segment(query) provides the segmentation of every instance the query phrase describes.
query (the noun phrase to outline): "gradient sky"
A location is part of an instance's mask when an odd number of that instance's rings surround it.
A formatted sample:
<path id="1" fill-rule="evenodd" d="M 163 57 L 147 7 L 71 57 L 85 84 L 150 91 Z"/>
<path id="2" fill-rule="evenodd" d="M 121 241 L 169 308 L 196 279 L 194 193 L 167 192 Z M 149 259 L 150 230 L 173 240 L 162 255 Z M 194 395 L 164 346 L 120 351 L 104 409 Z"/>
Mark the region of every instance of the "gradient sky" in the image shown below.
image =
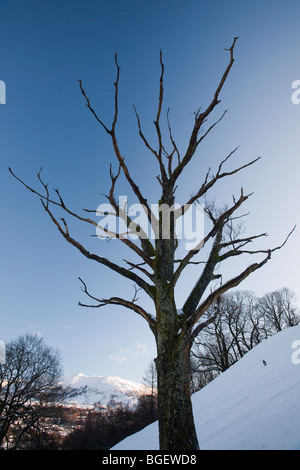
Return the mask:
<path id="1" fill-rule="evenodd" d="M 180 148 L 185 149 L 196 110 L 208 105 L 228 61 L 228 53 L 223 49 L 232 45 L 233 36 L 240 36 L 235 49 L 235 63 L 212 118 L 217 120 L 226 108 L 229 112 L 201 147 L 194 162 L 180 181 L 178 195 L 180 204 L 201 184 L 208 166 L 214 169 L 229 152 L 239 145 L 239 150 L 228 164 L 228 170 L 262 156 L 256 165 L 221 183 L 213 195 L 218 203 L 230 202 L 232 194 L 238 195 L 241 185 L 246 193 L 255 192 L 245 207 L 250 213 L 246 220 L 247 234 L 269 232 L 269 237 L 258 246 L 265 248 L 280 245 L 294 225 L 299 226 L 285 247 L 274 254 L 270 262 L 241 285 L 239 289 L 252 289 L 258 296 L 285 286 L 294 290 L 300 303 L 299 265 L 300 137 L 300 105 L 292 103 L 292 82 L 300 79 L 300 57 L 299 0 L 276 1 L 270 0 L 251 1 L 151 0 L 0 0 L 0 79 L 6 83 L 6 104 L 0 105 L 0 212 L 1 229 L 0 257 L 1 323 L 0 338 L 6 342 L 25 332 L 40 333 L 49 345 L 60 349 L 66 374 L 115 375 L 140 382 L 148 364 L 155 356 L 154 340 L 146 322 L 131 312 L 120 308 L 86 309 L 78 306 L 78 301 L 85 302 L 78 276 L 85 280 L 91 292 L 100 297 L 123 296 L 129 299 L 133 294 L 133 286 L 106 268 L 87 260 L 61 237 L 43 209 L 39 200 L 12 178 L 8 171 L 8 166 L 30 184 L 37 186 L 36 174 L 43 165 L 43 175 L 50 188 L 59 188 L 68 205 L 78 211 L 85 207 L 94 209 L 104 201 L 102 194 L 109 191 L 109 163 L 117 167 L 109 138 L 86 108 L 77 81 L 81 79 L 94 107 L 109 126 L 113 115 L 113 82 L 115 78 L 114 53 L 118 51 L 121 70 L 118 134 L 120 146 L 133 175 L 150 201 L 157 202 L 156 163 L 139 141 L 133 104 L 137 106 L 146 134 L 153 138 L 158 92 L 159 52 L 162 48 L 165 66 L 165 90 L 164 115 L 169 106 L 174 136 Z M 91 238 L 91 228 L 69 222 L 74 234 L 104 255 L 116 260 L 126 256 L 115 240 L 108 243 Z M 195 281 L 196 267 L 178 288 L 178 308 Z M 240 265 L 231 263 L 223 274 L 235 274 Z M 120 180 L 119 194 L 128 194 L 124 180 Z M 252 257 L 243 260 L 243 266 L 254 262 Z"/>

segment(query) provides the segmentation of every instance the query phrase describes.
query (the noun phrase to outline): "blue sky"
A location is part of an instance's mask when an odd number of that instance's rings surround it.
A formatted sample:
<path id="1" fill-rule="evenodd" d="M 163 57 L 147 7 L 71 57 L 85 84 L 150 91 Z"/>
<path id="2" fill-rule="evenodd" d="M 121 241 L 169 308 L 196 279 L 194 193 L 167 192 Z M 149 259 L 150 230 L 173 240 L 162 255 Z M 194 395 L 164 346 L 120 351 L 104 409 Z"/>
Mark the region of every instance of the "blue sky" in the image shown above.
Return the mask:
<path id="1" fill-rule="evenodd" d="M 254 192 L 245 209 L 250 212 L 246 222 L 247 234 L 269 232 L 268 240 L 262 240 L 262 248 L 278 246 L 296 223 L 298 228 L 284 248 L 274 254 L 272 261 L 241 285 L 240 289 L 251 289 L 258 295 L 286 286 L 295 291 L 300 302 L 299 272 L 300 128 L 300 106 L 292 103 L 292 82 L 300 79 L 299 44 L 299 1 L 256 1 L 134 0 L 0 1 L 0 79 L 6 83 L 6 105 L 0 105 L 0 211 L 1 229 L 0 257 L 1 323 L 0 338 L 6 341 L 26 332 L 40 332 L 48 344 L 60 350 L 65 372 L 118 376 L 140 382 L 146 367 L 155 354 L 154 340 L 146 323 L 134 314 L 121 308 L 85 309 L 78 306 L 78 301 L 87 301 L 81 291 L 78 276 L 85 280 L 91 292 L 100 297 L 119 295 L 127 298 L 133 295 L 133 286 L 107 269 L 87 260 L 64 241 L 43 210 L 40 201 L 12 178 L 8 171 L 8 166 L 30 184 L 36 185 L 36 174 L 43 165 L 43 174 L 50 187 L 59 188 L 64 198 L 74 210 L 97 207 L 109 189 L 109 163 L 117 167 L 109 138 L 87 110 L 77 82 L 81 79 L 94 107 L 109 125 L 113 115 L 114 54 L 117 50 L 121 69 L 118 137 L 120 146 L 133 175 L 150 200 L 157 201 L 158 189 L 155 180 L 158 168 L 139 140 L 133 106 L 137 107 L 147 136 L 153 137 L 158 92 L 159 52 L 162 48 L 165 66 L 165 111 L 169 106 L 174 135 L 180 148 L 184 149 L 193 123 L 193 112 L 209 103 L 228 61 L 228 54 L 223 48 L 230 47 L 234 36 L 240 36 L 235 49 L 235 63 L 213 117 L 217 120 L 226 108 L 229 112 L 206 141 L 192 165 L 181 179 L 178 196 L 181 203 L 199 186 L 208 167 L 214 168 L 236 146 L 241 146 L 228 166 L 232 168 L 260 156 L 262 160 L 244 172 L 221 183 L 214 194 L 218 203 L 230 202 L 232 194 L 239 194 L 241 184 L 247 193 Z M 109 243 L 98 241 L 97 250 L 115 260 L 125 256 L 115 241 Z M 179 285 L 178 308 L 195 280 L 196 268 Z M 69 224 L 80 239 L 92 243 L 90 227 Z M 229 264 L 224 271 L 228 276 L 241 266 Z M 123 179 L 118 188 L 120 194 L 128 194 Z M 248 264 L 254 259 L 247 259 L 242 262 Z"/>

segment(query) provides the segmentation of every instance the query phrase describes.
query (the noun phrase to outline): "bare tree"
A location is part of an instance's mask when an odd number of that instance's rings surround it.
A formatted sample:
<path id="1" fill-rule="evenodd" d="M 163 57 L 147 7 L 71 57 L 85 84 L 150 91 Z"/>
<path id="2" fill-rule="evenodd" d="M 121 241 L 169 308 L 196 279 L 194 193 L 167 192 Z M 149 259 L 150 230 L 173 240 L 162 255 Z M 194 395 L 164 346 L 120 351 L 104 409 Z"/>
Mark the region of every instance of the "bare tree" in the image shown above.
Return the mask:
<path id="1" fill-rule="evenodd" d="M 206 195 L 219 181 L 238 173 L 257 162 L 259 157 L 232 170 L 224 168 L 238 148 L 229 153 L 220 163 L 213 175 L 208 169 L 195 193 L 187 199 L 184 205 L 175 206 L 175 195 L 179 180 L 194 157 L 200 144 L 226 115 L 225 110 L 217 120 L 207 126 L 206 122 L 220 102 L 220 95 L 234 62 L 234 49 L 238 38 L 234 38 L 232 45 L 226 50 L 229 57 L 228 64 L 207 107 L 197 111 L 184 151 L 179 149 L 173 134 L 168 111 L 166 115 L 166 137 L 162 129 L 161 121 L 164 93 L 164 65 L 161 51 L 158 103 L 154 124 L 157 142 L 151 143 L 143 131 L 140 116 L 134 107 L 140 137 L 158 165 L 159 173 L 157 177 L 160 187 L 160 194 L 158 198 L 159 216 L 155 214 L 145 195 L 134 180 L 119 146 L 117 130 L 119 103 L 118 98 L 120 71 L 117 54 L 115 58 L 116 72 L 114 103 L 114 113 L 111 126 L 107 125 L 94 109 L 80 80 L 79 84 L 86 106 L 110 139 L 118 164 L 118 170 L 115 174 L 110 168 L 111 187 L 107 197 L 113 213 L 122 221 L 126 228 L 125 232 L 114 231 L 100 225 L 90 216 L 95 210 L 84 210 L 84 214 L 75 213 L 67 204 L 57 188 L 54 199 L 50 194 L 48 186 L 43 180 L 40 171 L 37 176 L 43 191 L 30 187 L 10 170 L 13 175 L 40 199 L 44 209 L 63 237 L 86 257 L 116 272 L 145 292 L 152 301 L 154 311 L 150 312 L 137 303 L 137 295 L 132 299 L 125 299 L 117 296 L 102 298 L 89 292 L 87 285 L 82 281 L 83 290 L 93 302 L 90 306 L 98 308 L 107 305 L 124 306 L 145 319 L 154 335 L 157 347 L 158 405 L 160 448 L 164 450 L 194 450 L 199 448 L 194 422 L 190 394 L 190 350 L 194 339 L 211 319 L 200 322 L 207 310 L 219 297 L 230 289 L 239 285 L 243 280 L 266 264 L 274 252 L 282 247 L 286 241 L 279 246 L 270 249 L 246 250 L 248 244 L 266 235 L 265 233 L 243 237 L 227 235 L 227 229 L 237 219 L 236 213 L 251 195 L 245 194 L 242 188 L 230 206 L 217 210 L 208 205 L 205 212 L 211 227 L 199 243 L 182 256 L 178 255 L 179 242 L 176 233 L 176 222 L 186 215 L 195 203 Z M 67 215 L 94 227 L 105 236 L 119 239 L 132 253 L 134 259 L 118 264 L 105 257 L 90 251 L 73 235 L 65 218 L 58 218 L 53 211 L 57 207 Z M 132 218 L 118 201 L 115 195 L 116 185 L 121 172 L 136 197 L 155 236 L 153 241 L 146 230 Z M 181 276 L 191 264 L 199 263 L 196 257 L 204 246 L 209 252 L 204 265 L 180 310 L 175 302 L 175 291 Z M 259 259 L 221 285 L 213 287 L 213 282 L 221 276 L 215 271 L 224 260 L 243 255 L 259 255 Z M 129 236 L 133 233 L 137 236 L 135 241 Z M 162 212 L 166 209 L 167 216 Z"/>
<path id="2" fill-rule="evenodd" d="M 211 307 L 207 312 L 208 319 L 213 316 L 214 320 L 205 328 L 195 340 L 192 352 L 192 357 L 195 358 L 194 363 L 195 374 L 211 373 L 213 379 L 215 375 L 223 372 L 240 359 L 251 349 L 263 339 L 265 338 L 264 334 L 261 330 L 261 319 L 256 309 L 256 305 L 257 299 L 253 293 L 245 291 L 237 291 L 235 292 L 226 294 L 219 298 L 216 304 Z"/>
<path id="3" fill-rule="evenodd" d="M 151 388 L 151 393 L 145 398 L 147 398 L 150 405 L 150 416 L 153 417 L 155 416 L 157 407 L 157 372 L 156 370 L 155 361 L 151 361 L 145 371 L 143 378 L 143 383 L 149 387 Z"/>
<path id="4" fill-rule="evenodd" d="M 157 384 L 157 373 L 155 363 L 155 361 L 151 361 L 146 369 L 144 373 L 143 379 L 143 383 L 149 387 L 151 388 L 151 393 L 152 397 L 156 392 Z"/>
<path id="5" fill-rule="evenodd" d="M 299 324 L 300 318 L 295 302 L 295 294 L 287 288 L 283 288 L 258 298 L 252 292 L 244 291 L 238 291 L 226 294 L 219 298 L 218 302 L 207 311 L 207 317 L 214 316 L 213 322 L 203 329 L 199 336 L 195 339 L 192 354 L 194 370 L 194 380 L 197 384 L 197 377 L 206 374 L 223 372 L 240 359 L 257 344 L 285 328 Z M 217 308 L 218 316 L 214 315 Z"/>
<path id="6" fill-rule="evenodd" d="M 257 308 L 263 320 L 263 325 L 262 327 L 267 335 L 273 334 L 280 331 L 285 328 L 297 325 L 300 321 L 299 311 L 295 305 L 295 294 L 287 288 L 282 288 L 282 289 L 266 294 L 257 301 Z"/>
<path id="7" fill-rule="evenodd" d="M 26 334 L 7 344 L 6 349 L 6 362 L 0 365 L 0 446 L 11 437 L 10 447 L 17 448 L 25 434 L 38 427 L 40 420 L 47 415 L 48 408 L 52 405 L 56 405 L 67 396 L 67 390 L 58 384 L 62 371 L 60 358 L 58 352 L 45 345 L 43 339 L 33 335 Z"/>

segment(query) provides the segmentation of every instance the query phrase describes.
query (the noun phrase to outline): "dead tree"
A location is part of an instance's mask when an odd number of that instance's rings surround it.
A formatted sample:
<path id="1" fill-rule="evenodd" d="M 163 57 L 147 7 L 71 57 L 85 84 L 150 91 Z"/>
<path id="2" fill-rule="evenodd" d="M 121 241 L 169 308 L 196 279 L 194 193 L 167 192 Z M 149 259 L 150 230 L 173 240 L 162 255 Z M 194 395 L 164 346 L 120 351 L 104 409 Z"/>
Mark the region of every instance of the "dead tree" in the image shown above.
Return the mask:
<path id="1" fill-rule="evenodd" d="M 155 338 L 157 347 L 158 403 L 160 450 L 194 450 L 199 448 L 194 422 L 190 394 L 190 350 L 194 339 L 213 317 L 204 321 L 206 310 L 224 293 L 237 286 L 250 275 L 265 265 L 271 258 L 272 253 L 282 247 L 286 241 L 276 248 L 256 250 L 246 250 L 248 245 L 259 238 L 266 237 L 265 233 L 246 237 L 242 237 L 227 229 L 234 223 L 236 211 L 251 197 L 241 189 L 238 197 L 233 199 L 232 205 L 218 211 L 208 205 L 204 210 L 211 226 L 198 244 L 178 259 L 178 241 L 175 230 L 176 222 L 186 214 L 196 202 L 202 198 L 221 180 L 235 174 L 257 162 L 259 157 L 232 170 L 223 169 L 237 149 L 233 151 L 222 160 L 214 174 L 209 171 L 203 176 L 203 182 L 186 203 L 175 208 L 175 194 L 179 179 L 194 157 L 200 144 L 223 118 L 227 111 L 205 129 L 205 123 L 220 102 L 220 93 L 234 63 L 234 49 L 238 38 L 234 38 L 232 45 L 226 50 L 229 56 L 228 64 L 207 108 L 196 112 L 194 121 L 184 153 L 179 150 L 173 135 L 168 112 L 166 116 L 167 121 L 167 136 L 163 136 L 161 121 L 164 91 L 164 66 L 162 54 L 160 52 L 160 75 L 157 113 L 154 122 L 157 144 L 150 143 L 143 131 L 139 114 L 134 107 L 139 134 L 146 148 L 153 156 L 159 168 L 158 180 L 161 190 L 158 207 L 170 209 L 169 216 L 155 215 L 144 194 L 133 178 L 119 147 L 117 135 L 118 111 L 118 96 L 120 73 L 117 53 L 115 57 L 116 77 L 114 84 L 114 114 L 111 126 L 107 126 L 93 107 L 80 80 L 79 84 L 86 106 L 110 139 L 118 164 L 118 170 L 115 175 L 110 168 L 111 187 L 107 198 L 114 214 L 128 227 L 126 233 L 114 232 L 102 226 L 104 236 L 116 238 L 133 252 L 134 259 L 138 256 L 139 262 L 127 261 L 125 265 L 115 263 L 106 257 L 90 251 L 70 232 L 66 219 L 56 217 L 53 208 L 59 208 L 67 215 L 99 229 L 99 224 L 90 214 L 97 212 L 85 209 L 82 214 L 75 212 L 67 205 L 58 189 L 54 198 L 50 194 L 48 186 L 43 180 L 40 171 L 37 176 L 42 186 L 42 192 L 29 186 L 10 170 L 13 175 L 40 199 L 44 209 L 63 237 L 86 257 L 118 273 L 144 291 L 152 301 L 154 311 L 150 312 L 137 303 L 137 296 L 130 300 L 119 297 L 101 298 L 90 293 L 86 284 L 82 281 L 83 290 L 92 301 L 92 305 L 80 304 L 85 306 L 100 307 L 107 305 L 123 306 L 141 316 L 146 320 Z M 115 196 L 116 183 L 122 172 L 142 209 L 156 237 L 149 237 L 147 231 L 133 220 Z M 259 255 L 259 259 L 224 283 L 213 288 L 214 282 L 220 275 L 215 271 L 225 259 L 244 255 Z M 175 290 L 181 275 L 192 264 L 200 267 L 197 281 L 179 310 L 175 300 Z M 207 259 L 202 266 L 196 257 L 205 248 L 209 249 Z M 134 232 L 138 240 L 130 239 L 129 234 Z M 163 235 L 167 227 L 170 236 Z"/>

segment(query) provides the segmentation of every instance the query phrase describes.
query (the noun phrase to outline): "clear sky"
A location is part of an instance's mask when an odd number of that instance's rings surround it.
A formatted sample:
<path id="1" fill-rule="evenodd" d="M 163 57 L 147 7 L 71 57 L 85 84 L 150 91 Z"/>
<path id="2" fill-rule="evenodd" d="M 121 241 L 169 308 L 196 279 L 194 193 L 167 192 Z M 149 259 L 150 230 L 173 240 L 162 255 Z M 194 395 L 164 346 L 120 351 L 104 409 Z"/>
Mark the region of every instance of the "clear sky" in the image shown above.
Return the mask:
<path id="1" fill-rule="evenodd" d="M 6 104 L 0 104 L 1 137 L 0 142 L 0 261 L 1 319 L 0 339 L 7 341 L 27 332 L 42 334 L 48 345 L 60 349 L 65 372 L 118 376 L 140 382 L 146 367 L 155 356 L 154 339 L 145 321 L 129 311 L 120 308 L 86 309 L 78 306 L 78 301 L 85 302 L 78 276 L 85 280 L 91 292 L 100 297 L 123 296 L 129 299 L 133 294 L 133 286 L 106 268 L 87 260 L 61 237 L 37 199 L 8 173 L 8 166 L 30 184 L 37 185 L 36 174 L 41 166 L 49 188 L 59 188 L 69 206 L 78 211 L 85 207 L 94 209 L 104 201 L 102 194 L 109 191 L 109 163 L 117 167 L 109 138 L 85 107 L 78 83 L 81 79 L 94 107 L 109 126 L 113 115 L 113 82 L 115 78 L 114 55 L 117 50 L 121 69 L 118 137 L 122 153 L 139 185 L 152 202 L 158 194 L 156 163 L 139 141 L 133 104 L 138 108 L 146 134 L 152 137 L 158 96 L 159 52 L 162 48 L 165 66 L 165 113 L 169 106 L 174 136 L 181 149 L 185 148 L 196 110 L 208 105 L 228 61 L 228 53 L 223 49 L 232 45 L 233 36 L 240 36 L 235 49 L 235 63 L 221 95 L 222 100 L 212 116 L 217 120 L 226 108 L 229 112 L 206 141 L 194 163 L 180 181 L 178 196 L 181 204 L 201 184 L 208 166 L 214 169 L 229 152 L 239 145 L 239 150 L 228 164 L 228 170 L 260 156 L 261 160 L 254 166 L 220 184 L 214 195 L 218 203 L 230 202 L 232 194 L 238 195 L 242 184 L 246 193 L 255 192 L 244 209 L 250 212 L 245 224 L 249 234 L 268 232 L 270 238 L 262 241 L 261 248 L 279 246 L 294 225 L 299 224 L 288 244 L 275 254 L 269 263 L 239 287 L 260 295 L 285 286 L 294 291 L 300 303 L 299 269 L 300 133 L 300 106 L 292 102 L 292 82 L 300 79 L 300 57 L 299 0 L 222 1 L 182 0 L 0 0 L 0 79 L 6 84 Z M 116 260 L 125 256 L 115 240 L 108 243 L 91 238 L 91 228 L 69 223 L 75 235 L 93 246 L 98 253 Z M 178 308 L 196 279 L 195 268 L 179 287 Z M 128 194 L 123 179 L 118 188 L 120 194 Z M 225 274 L 234 274 L 239 266 L 229 265 Z M 242 262 L 248 264 L 254 261 L 250 258 Z"/>

